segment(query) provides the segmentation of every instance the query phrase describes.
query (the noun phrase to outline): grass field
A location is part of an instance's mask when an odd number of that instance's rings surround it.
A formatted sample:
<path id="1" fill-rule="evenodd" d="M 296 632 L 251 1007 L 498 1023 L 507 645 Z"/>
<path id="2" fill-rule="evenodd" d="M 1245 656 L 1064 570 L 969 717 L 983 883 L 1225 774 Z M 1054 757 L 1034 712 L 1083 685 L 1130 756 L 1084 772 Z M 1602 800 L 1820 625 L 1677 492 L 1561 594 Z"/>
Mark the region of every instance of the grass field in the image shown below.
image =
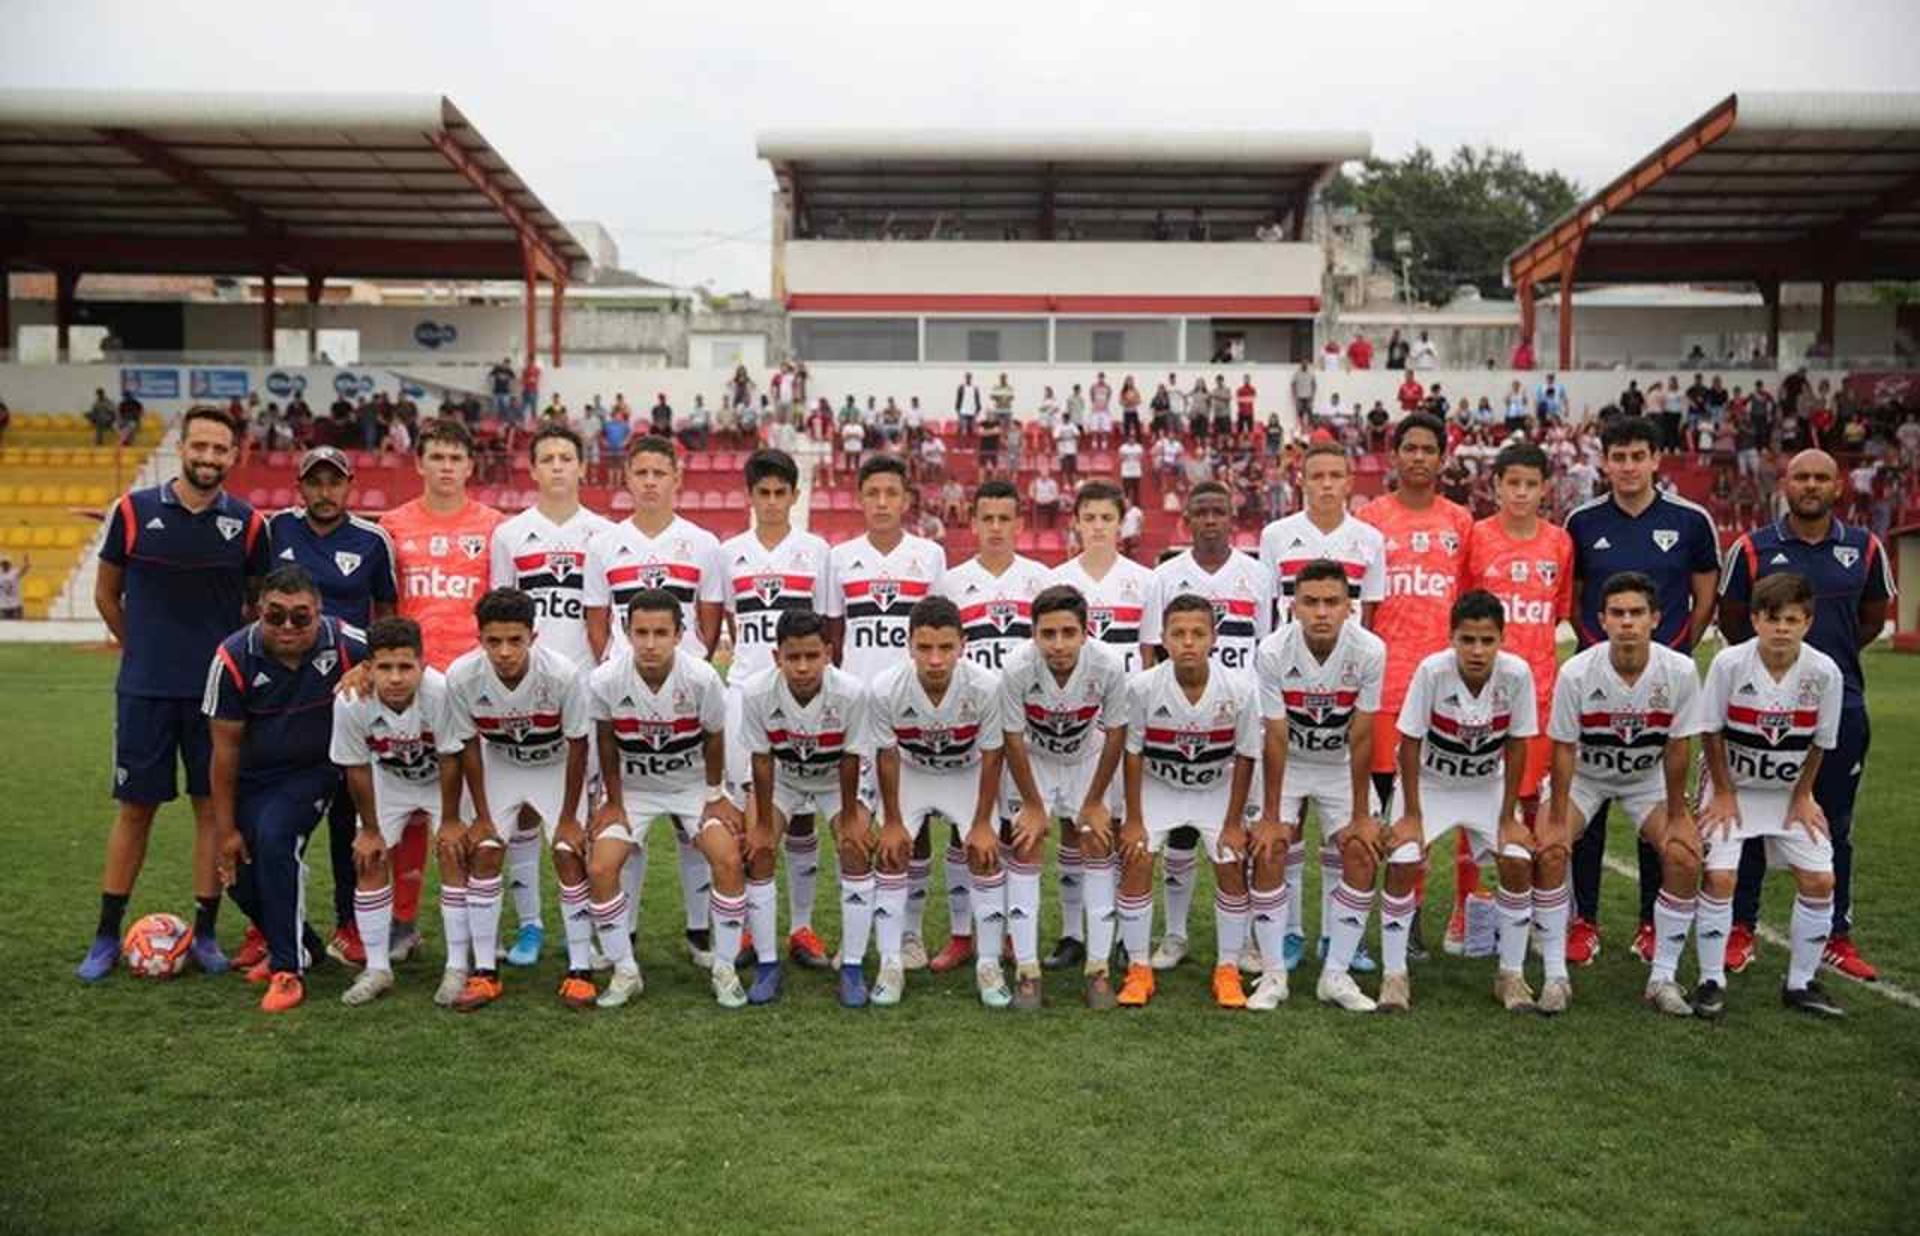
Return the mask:
<path id="1" fill-rule="evenodd" d="M 6 842 L 0 873 L 0 1039 L 12 1148 L 0 1170 L 0 1229 L 9 1232 L 326 1232 L 764 1230 L 1491 1232 L 1911 1232 L 1920 1139 L 1920 1012 L 1835 979 L 1851 1018 L 1818 1025 L 1778 1008 L 1783 952 L 1768 947 L 1735 986 L 1723 1025 L 1661 1020 L 1636 1004 L 1644 970 L 1625 953 L 1633 915 L 1629 881 L 1609 877 L 1607 955 L 1577 976 L 1577 1006 L 1559 1021 L 1509 1017 L 1490 1001 L 1491 962 L 1438 959 L 1418 968 L 1412 1017 L 1357 1019 L 1313 1005 L 1311 960 L 1296 973 L 1293 1004 L 1266 1018 L 1215 1011 L 1197 961 L 1170 977 L 1149 1010 L 1093 1016 L 1077 1006 L 1078 977 L 1049 977 L 1050 1009 L 1032 1017 L 986 1013 L 971 996 L 971 975 L 913 976 L 900 1009 L 843 1012 L 823 975 L 790 975 L 788 999 L 769 1009 L 721 1013 L 679 951 L 679 894 L 672 860 L 652 863 L 642 944 L 648 993 L 618 1014 L 569 1015 L 553 1001 L 554 949 L 535 975 L 511 971 L 506 1002 L 465 1018 L 429 1005 L 438 959 L 403 966 L 396 995 L 363 1011 L 341 1007 L 339 967 L 314 977 L 305 1009 L 268 1019 L 239 978 L 82 986 L 70 976 L 93 927 L 108 786 L 112 658 L 96 651 L 0 647 L 0 823 Z M 1858 937 L 1892 982 L 1920 991 L 1920 839 L 1906 825 L 1920 784 L 1920 661 L 1869 656 L 1876 749 L 1859 811 Z M 187 810 L 166 809 L 131 913 L 189 910 Z M 1196 899 L 1197 956 L 1211 956 L 1210 897 Z M 1765 917 L 1784 929 L 1786 880 L 1776 876 Z M 324 839 L 317 837 L 313 902 L 326 905 Z M 231 950 L 243 924 L 229 905 L 221 929 Z M 928 935 L 944 939 L 944 905 L 935 900 Z M 836 915 L 823 896 L 822 934 L 833 939 Z M 1614 828 L 1615 852 L 1629 858 L 1630 832 Z"/>

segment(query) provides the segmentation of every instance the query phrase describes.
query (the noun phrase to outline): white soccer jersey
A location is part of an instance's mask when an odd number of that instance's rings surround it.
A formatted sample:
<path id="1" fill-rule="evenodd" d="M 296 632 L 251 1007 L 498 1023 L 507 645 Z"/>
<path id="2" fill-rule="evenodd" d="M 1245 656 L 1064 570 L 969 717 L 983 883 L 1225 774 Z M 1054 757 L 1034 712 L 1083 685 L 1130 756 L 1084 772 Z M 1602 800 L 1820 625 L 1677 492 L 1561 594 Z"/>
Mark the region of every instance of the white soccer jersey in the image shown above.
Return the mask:
<path id="1" fill-rule="evenodd" d="M 447 682 L 440 672 L 427 667 L 412 702 L 396 714 L 370 690 L 358 696 L 336 698 L 332 711 L 331 762 L 342 767 L 371 766 L 376 800 L 383 815 L 392 800 L 438 807 L 439 755 L 457 755 L 463 747 L 449 722 Z"/>
<path id="2" fill-rule="evenodd" d="M 1718 732 L 1724 737 L 1730 772 L 1738 789 L 1784 792 L 1790 790 L 1799 776 L 1810 748 L 1832 750 L 1837 744 L 1843 689 L 1843 677 L 1833 658 L 1805 643 L 1795 664 L 1777 682 L 1760 659 L 1757 639 L 1721 650 L 1709 667 L 1701 702 L 1701 732 Z"/>
<path id="3" fill-rule="evenodd" d="M 862 682 L 837 667 L 829 667 L 818 692 L 804 704 L 798 703 L 778 669 L 765 670 L 742 683 L 741 728 L 728 738 L 741 743 L 750 754 L 767 753 L 772 759 L 776 786 L 811 795 L 833 796 L 838 794 L 840 764 L 845 755 L 865 757 L 872 754 L 868 691 Z"/>
<path id="4" fill-rule="evenodd" d="M 500 682 L 483 649 L 472 649 L 455 660 L 446 673 L 449 726 L 459 744 L 479 736 L 486 768 L 564 770 L 569 739 L 586 737 L 589 728 L 583 671 L 563 655 L 536 643 L 530 651 L 528 665 L 519 683 L 510 688 Z"/>
<path id="5" fill-rule="evenodd" d="M 1145 778 L 1179 791 L 1224 793 L 1230 788 L 1235 756 L 1259 759 L 1263 739 L 1256 694 L 1251 676 L 1213 671 L 1198 703 L 1191 702 L 1177 680 L 1173 663 L 1167 660 L 1130 680 L 1129 752 L 1143 756 Z"/>
<path id="6" fill-rule="evenodd" d="M 1131 674 L 1143 668 L 1140 648 L 1161 643 L 1162 604 L 1155 575 L 1150 569 L 1130 559 L 1119 557 L 1103 578 L 1096 581 L 1088 573 L 1080 556 L 1055 567 L 1046 584 L 1068 584 L 1080 591 L 1088 606 L 1088 636 L 1121 653 L 1124 667 Z"/>
<path id="7" fill-rule="evenodd" d="M 945 571 L 944 549 L 930 541 L 907 533 L 890 553 L 882 554 L 865 535 L 832 547 L 830 561 L 826 617 L 844 619 L 840 666 L 871 686 L 883 671 L 901 662 L 908 652 L 908 615 L 915 604 L 934 591 Z"/>
<path id="8" fill-rule="evenodd" d="M 1303 510 L 1268 524 L 1261 534 L 1258 557 L 1265 569 L 1276 600 L 1275 611 L 1281 620 L 1288 618 L 1299 571 L 1308 563 L 1321 557 L 1340 563 L 1347 573 L 1349 594 L 1354 603 L 1351 621 L 1359 623 L 1361 603 L 1382 601 L 1386 592 L 1384 537 L 1377 528 L 1348 514 L 1332 532 L 1322 532 Z"/>
<path id="9" fill-rule="evenodd" d="M 1179 595 L 1190 593 L 1210 601 L 1215 616 L 1215 640 L 1212 657 L 1215 664 L 1235 673 L 1251 673 L 1256 645 L 1271 629 L 1272 594 L 1266 571 L 1253 557 L 1234 549 L 1216 572 L 1205 571 L 1189 550 L 1154 567 L 1157 591 L 1163 606 Z"/>
<path id="10" fill-rule="evenodd" d="M 1263 719 L 1287 721 L 1289 763 L 1344 766 L 1350 761 L 1349 725 L 1356 709 L 1370 714 L 1380 710 L 1387 649 L 1381 638 L 1357 625 L 1343 624 L 1330 653 L 1323 662 L 1309 649 L 1304 627 L 1291 622 L 1262 640 L 1255 663 Z"/>
<path id="11" fill-rule="evenodd" d="M 1063 764 L 1097 760 L 1106 730 L 1128 725 L 1127 674 L 1118 653 L 1091 641 L 1084 644 L 1079 658 L 1065 684 L 1060 684 L 1037 647 L 1030 642 L 1010 655 L 1001 680 L 1001 718 L 1006 733 L 1023 735 L 1031 757 Z"/>
<path id="12" fill-rule="evenodd" d="M 1003 742 L 998 675 L 964 658 L 955 666 L 953 677 L 937 706 L 928 697 L 911 660 L 899 659 L 874 682 L 871 701 L 872 745 L 877 750 L 897 748 L 903 769 L 944 775 L 976 768 L 984 751 L 999 749 Z"/>
<path id="13" fill-rule="evenodd" d="M 1454 788 L 1478 788 L 1503 775 L 1505 746 L 1509 739 L 1534 737 L 1539 731 L 1532 673 L 1524 659 L 1503 651 L 1498 653 L 1489 677 L 1477 693 L 1470 691 L 1460 676 L 1456 653 L 1450 648 L 1428 655 L 1414 671 L 1396 724 L 1400 735 L 1422 740 L 1421 783 Z"/>
<path id="14" fill-rule="evenodd" d="M 618 750 L 623 785 L 652 801 L 703 800 L 708 787 L 703 748 L 707 734 L 725 732 L 725 689 L 717 672 L 704 660 L 679 648 L 663 684 L 656 690 L 644 681 L 630 652 L 607 661 L 592 672 L 589 687 L 591 720 L 610 722 Z"/>
<path id="15" fill-rule="evenodd" d="M 533 507 L 498 524 L 491 539 L 491 587 L 514 587 L 531 595 L 536 605 L 536 632 L 542 645 L 567 656 L 584 669 L 593 664 L 584 618 L 584 590 L 589 546 L 594 538 L 612 529 L 612 522 L 582 506 L 563 524 L 556 524 Z"/>
<path id="16" fill-rule="evenodd" d="M 1010 565 L 997 576 L 988 571 L 977 556 L 945 573 L 936 591 L 952 600 L 959 609 L 966 638 L 966 656 L 989 670 L 1001 670 L 1009 655 L 1032 640 L 1032 600 L 1047 583 L 1049 568 L 1028 558 L 1015 556 Z"/>
<path id="17" fill-rule="evenodd" d="M 823 537 L 794 529 L 775 546 L 767 548 L 751 528 L 723 543 L 718 554 L 727 610 L 735 618 L 734 657 L 729 673 L 730 681 L 740 680 L 774 666 L 775 632 L 780 616 L 790 610 L 810 610 L 825 615 L 830 584 L 829 549 Z"/>
<path id="18" fill-rule="evenodd" d="M 1699 706 L 1699 681 L 1692 657 L 1664 645 L 1652 643 L 1648 665 L 1629 688 L 1612 665 L 1610 646 L 1602 642 L 1575 655 L 1560 667 L 1555 685 L 1547 733 L 1553 741 L 1576 745 L 1575 778 L 1609 795 L 1628 797 L 1664 787 L 1663 756 L 1669 739 L 1685 739 L 1705 729 Z"/>
<path id="19" fill-rule="evenodd" d="M 586 607 L 609 607 L 613 634 L 608 654 L 610 660 L 625 656 L 628 605 L 636 592 L 648 588 L 664 588 L 681 603 L 683 623 L 682 649 L 703 659 L 709 651 L 699 638 L 696 603 L 721 603 L 724 595 L 717 541 L 712 533 L 678 515 L 657 536 L 649 537 L 629 520 L 623 521 L 593 539 L 589 547 L 584 595 Z"/>

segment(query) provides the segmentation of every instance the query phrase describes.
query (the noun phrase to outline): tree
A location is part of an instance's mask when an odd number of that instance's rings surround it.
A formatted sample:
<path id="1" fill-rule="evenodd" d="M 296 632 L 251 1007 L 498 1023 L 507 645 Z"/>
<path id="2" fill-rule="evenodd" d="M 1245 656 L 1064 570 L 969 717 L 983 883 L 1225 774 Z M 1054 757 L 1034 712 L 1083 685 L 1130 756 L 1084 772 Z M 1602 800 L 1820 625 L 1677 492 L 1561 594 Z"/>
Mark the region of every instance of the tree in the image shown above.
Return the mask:
<path id="1" fill-rule="evenodd" d="M 1519 152 L 1488 147 L 1460 147 L 1444 165 L 1424 146 L 1397 160 L 1369 159 L 1358 176 L 1336 175 L 1325 194 L 1332 205 L 1351 205 L 1372 216 L 1375 260 L 1390 270 L 1400 270 L 1393 237 L 1404 231 L 1414 242 L 1409 274 L 1415 299 L 1425 303 L 1444 303 L 1459 285 L 1472 284 L 1487 296 L 1502 296 L 1502 268 L 1507 257 L 1546 225 L 1576 206 L 1582 196 L 1576 183 L 1556 171 L 1534 171 Z"/>

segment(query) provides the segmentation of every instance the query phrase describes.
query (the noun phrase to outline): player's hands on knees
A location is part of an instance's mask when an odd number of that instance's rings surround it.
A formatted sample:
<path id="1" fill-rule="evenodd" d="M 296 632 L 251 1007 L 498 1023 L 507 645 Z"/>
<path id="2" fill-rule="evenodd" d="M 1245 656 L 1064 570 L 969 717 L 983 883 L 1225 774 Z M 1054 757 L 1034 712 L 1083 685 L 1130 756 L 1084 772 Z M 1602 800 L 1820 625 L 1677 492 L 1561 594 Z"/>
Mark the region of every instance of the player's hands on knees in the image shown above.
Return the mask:
<path id="1" fill-rule="evenodd" d="M 871 859 L 877 843 L 872 816 L 857 806 L 847 806 L 834 817 L 833 826 L 836 837 L 841 843 L 856 846 Z"/>
<path id="2" fill-rule="evenodd" d="M 351 850 L 353 865 L 357 875 L 367 875 L 381 869 L 386 861 L 388 851 L 383 838 L 378 830 L 364 828 L 356 831 Z"/>
<path id="3" fill-rule="evenodd" d="M 1823 810 L 1810 794 L 1796 794 L 1789 804 L 1788 821 L 1800 823 L 1812 838 L 1817 840 L 1829 837 L 1829 825 Z"/>
<path id="4" fill-rule="evenodd" d="M 703 808 L 703 818 L 717 820 L 737 836 L 744 831 L 744 813 L 724 794 L 709 796 Z"/>
<path id="5" fill-rule="evenodd" d="M 966 838 L 965 847 L 969 868 L 990 871 L 997 869 L 999 841 L 992 825 L 986 821 L 978 821 L 969 828 Z"/>
<path id="6" fill-rule="evenodd" d="M 1702 837 L 1729 836 L 1740 821 L 1737 800 L 1732 792 L 1715 792 L 1699 817 L 1699 828 Z"/>
<path id="7" fill-rule="evenodd" d="M 1243 862 L 1248 856 L 1248 834 L 1245 826 L 1239 819 L 1229 819 L 1223 823 L 1218 845 L 1221 853 L 1227 862 Z"/>
<path id="8" fill-rule="evenodd" d="M 1350 838 L 1365 846 L 1378 858 L 1385 857 L 1385 837 L 1377 817 L 1366 811 L 1357 811 L 1350 817 L 1342 838 Z"/>
<path id="9" fill-rule="evenodd" d="M 565 817 L 556 824 L 553 845 L 555 851 L 565 850 L 584 858 L 587 848 L 587 832 L 575 817 Z"/>
<path id="10" fill-rule="evenodd" d="M 1119 835 L 1119 852 L 1124 860 L 1148 854 L 1148 836 L 1143 822 L 1137 819 L 1129 819 L 1124 824 Z"/>
<path id="11" fill-rule="evenodd" d="M 907 866 L 912 846 L 912 838 L 901 820 L 894 819 L 886 822 L 880 831 L 877 847 L 879 860 L 890 868 L 901 868 Z"/>
<path id="12" fill-rule="evenodd" d="M 1268 861 L 1284 862 L 1291 843 L 1289 830 L 1277 820 L 1263 816 L 1252 829 L 1250 840 L 1251 857 L 1257 862 Z"/>
<path id="13" fill-rule="evenodd" d="M 1380 852 L 1383 859 L 1403 844 L 1421 845 L 1423 841 L 1423 821 L 1420 815 L 1408 812 L 1395 822 L 1389 831 Z"/>
<path id="14" fill-rule="evenodd" d="M 612 826 L 626 826 L 628 822 L 626 813 L 620 805 L 608 802 L 593 812 L 589 825 L 590 833 L 595 839 Z"/>
<path id="15" fill-rule="evenodd" d="M 1096 801 L 1084 805 L 1078 816 L 1077 825 L 1079 831 L 1092 837 L 1104 848 L 1110 848 L 1113 837 L 1113 821 L 1111 809 L 1103 802 Z"/>
<path id="16" fill-rule="evenodd" d="M 1030 851 L 1044 844 L 1049 818 L 1048 813 L 1044 807 L 1037 803 L 1030 804 L 1023 802 L 1013 820 L 1012 841 L 1017 850 Z"/>

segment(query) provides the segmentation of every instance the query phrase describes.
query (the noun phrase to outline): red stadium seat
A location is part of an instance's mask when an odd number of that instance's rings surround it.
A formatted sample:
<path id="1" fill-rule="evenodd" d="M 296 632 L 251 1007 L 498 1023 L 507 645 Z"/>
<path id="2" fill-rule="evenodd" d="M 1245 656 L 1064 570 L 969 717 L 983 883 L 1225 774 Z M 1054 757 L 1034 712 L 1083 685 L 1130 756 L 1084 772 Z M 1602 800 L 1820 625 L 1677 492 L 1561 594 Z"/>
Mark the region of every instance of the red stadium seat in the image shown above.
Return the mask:
<path id="1" fill-rule="evenodd" d="M 361 497 L 360 504 L 363 509 L 374 512 L 383 512 L 389 508 L 389 500 L 386 491 L 382 489 L 373 489 L 365 492 Z"/>
<path id="2" fill-rule="evenodd" d="M 742 490 L 733 490 L 727 492 L 725 496 L 725 509 L 730 512 L 744 511 L 748 509 L 749 504 L 747 494 Z"/>
<path id="3" fill-rule="evenodd" d="M 246 497 L 248 504 L 258 510 L 268 510 L 271 496 L 269 489 L 264 488 L 253 488 L 247 492 Z"/>
<path id="4" fill-rule="evenodd" d="M 291 508 L 295 503 L 295 495 L 291 489 L 283 487 L 273 489 L 269 495 L 266 507 L 271 510 L 277 510 Z"/>
<path id="5" fill-rule="evenodd" d="M 635 502 L 631 494 L 623 490 L 613 493 L 608 505 L 608 509 L 616 514 L 623 515 L 630 514 L 635 508 Z"/>

